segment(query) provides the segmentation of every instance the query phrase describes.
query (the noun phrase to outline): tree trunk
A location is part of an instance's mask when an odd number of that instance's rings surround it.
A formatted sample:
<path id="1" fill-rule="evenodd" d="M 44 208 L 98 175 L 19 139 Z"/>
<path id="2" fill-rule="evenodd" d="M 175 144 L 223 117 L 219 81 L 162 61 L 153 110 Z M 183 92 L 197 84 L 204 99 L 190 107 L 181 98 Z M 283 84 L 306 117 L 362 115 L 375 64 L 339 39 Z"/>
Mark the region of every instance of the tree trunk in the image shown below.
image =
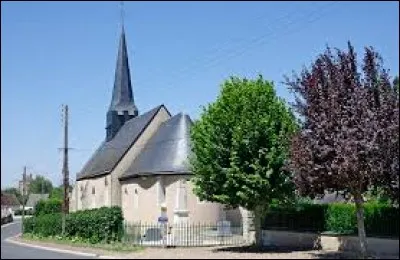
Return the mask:
<path id="1" fill-rule="evenodd" d="M 256 207 L 254 211 L 254 219 L 255 237 L 255 242 L 256 246 L 262 246 L 262 229 L 261 225 L 262 211 L 260 207 Z"/>
<path id="2" fill-rule="evenodd" d="M 364 223 L 364 216 L 363 199 L 361 194 L 357 192 L 354 196 L 355 203 L 356 207 L 357 218 L 358 234 L 360 242 L 360 246 L 361 252 L 363 258 L 367 258 L 367 244 L 365 228 Z"/>

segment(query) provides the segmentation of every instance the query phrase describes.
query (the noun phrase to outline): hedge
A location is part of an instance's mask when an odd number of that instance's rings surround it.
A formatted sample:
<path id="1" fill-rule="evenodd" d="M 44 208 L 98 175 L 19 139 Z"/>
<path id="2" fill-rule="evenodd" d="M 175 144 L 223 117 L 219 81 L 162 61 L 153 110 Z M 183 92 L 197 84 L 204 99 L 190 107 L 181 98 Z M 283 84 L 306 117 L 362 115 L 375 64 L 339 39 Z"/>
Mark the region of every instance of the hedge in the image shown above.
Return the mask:
<path id="1" fill-rule="evenodd" d="M 68 238 L 80 238 L 88 241 L 92 243 L 116 241 L 121 241 L 123 233 L 123 218 L 121 209 L 118 207 L 103 207 L 101 208 L 74 212 L 67 215 L 66 220 L 66 227 L 64 236 Z M 53 214 L 40 215 L 30 218 L 24 221 L 24 233 L 29 233 L 45 237 L 54 236 L 60 236 L 62 232 L 62 213 L 51 213 Z"/>
<path id="2" fill-rule="evenodd" d="M 34 214 L 36 216 L 48 214 L 57 213 L 61 213 L 62 211 L 62 200 L 56 199 L 52 199 L 48 200 L 41 200 L 37 203 L 35 207 Z"/>
<path id="3" fill-rule="evenodd" d="M 263 222 L 263 229 L 280 229 L 296 231 L 321 232 L 327 232 L 337 234 L 347 234 L 356 235 L 358 231 L 357 226 L 356 210 L 354 204 L 334 203 L 330 204 L 303 204 L 296 207 L 272 207 L 266 215 Z M 380 237 L 399 237 L 399 209 L 385 204 L 373 203 L 368 203 L 364 205 L 365 225 L 367 236 Z"/>

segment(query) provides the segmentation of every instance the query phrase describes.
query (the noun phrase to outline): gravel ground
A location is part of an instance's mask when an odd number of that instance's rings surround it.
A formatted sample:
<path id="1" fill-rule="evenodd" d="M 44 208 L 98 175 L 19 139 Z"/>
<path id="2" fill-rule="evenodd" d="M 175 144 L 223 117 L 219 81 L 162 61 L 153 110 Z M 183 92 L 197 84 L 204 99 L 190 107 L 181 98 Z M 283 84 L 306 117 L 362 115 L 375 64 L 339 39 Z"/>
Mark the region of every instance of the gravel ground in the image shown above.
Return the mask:
<path id="1" fill-rule="evenodd" d="M 79 247 L 34 241 L 28 241 L 32 244 L 41 245 L 62 249 L 75 250 L 81 252 L 93 253 L 125 259 L 351 259 L 356 258 L 356 255 L 349 253 L 344 253 L 330 252 L 319 250 L 312 250 L 308 251 L 283 249 L 258 249 L 251 247 L 198 247 L 188 248 L 182 247 L 172 248 L 148 247 L 140 251 L 127 253 L 122 253 L 91 248 Z M 386 257 L 383 259 L 399 259 L 399 256 Z M 21 238 L 15 238 L 13 239 L 21 241 Z M 24 239 L 23 242 L 29 242 Z"/>
<path id="2" fill-rule="evenodd" d="M 308 251 L 294 250 L 269 250 L 267 249 L 261 250 L 245 247 L 212 247 L 214 248 L 206 247 L 198 247 L 196 248 L 172 248 L 168 249 L 158 248 L 147 248 L 143 251 L 129 254 L 120 257 L 122 258 L 139 259 L 354 259 L 358 257 L 350 253 L 344 253 L 330 252 L 315 250 Z M 386 257 L 383 259 L 399 259 L 398 255 L 397 257 Z"/>

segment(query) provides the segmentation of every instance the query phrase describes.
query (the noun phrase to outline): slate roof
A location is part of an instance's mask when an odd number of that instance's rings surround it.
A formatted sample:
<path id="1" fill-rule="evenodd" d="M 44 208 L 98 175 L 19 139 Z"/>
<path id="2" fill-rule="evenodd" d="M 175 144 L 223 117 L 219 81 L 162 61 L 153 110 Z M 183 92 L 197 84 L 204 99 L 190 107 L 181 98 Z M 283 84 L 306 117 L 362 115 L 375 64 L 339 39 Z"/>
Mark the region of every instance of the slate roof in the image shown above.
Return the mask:
<path id="1" fill-rule="evenodd" d="M 36 204 L 41 200 L 45 200 L 49 198 L 49 194 L 30 194 L 26 203 L 26 206 L 29 207 L 35 207 Z"/>
<path id="2" fill-rule="evenodd" d="M 122 158 L 131 146 L 132 146 L 162 107 L 166 109 L 164 105 L 160 105 L 137 117 L 131 119 L 124 124 L 115 136 L 114 138 L 107 142 L 103 141 L 100 146 L 83 168 L 81 172 L 77 174 L 77 180 L 80 180 L 100 176 L 111 172 L 117 164 Z"/>
<path id="3" fill-rule="evenodd" d="M 142 151 L 138 156 L 131 164 L 123 175 L 118 179 L 123 180 L 141 175 L 162 174 L 187 174 L 191 172 L 188 166 L 188 157 L 190 153 L 190 133 L 189 133 L 192 122 L 189 116 L 179 113 L 163 123 L 157 131 L 148 142 Z"/>
<path id="4" fill-rule="evenodd" d="M 134 101 L 131 83 L 130 71 L 129 66 L 125 34 L 123 26 L 120 38 L 116 69 L 115 72 L 115 77 L 114 86 L 113 90 L 111 103 L 109 109 L 115 111 L 120 115 L 122 115 L 124 111 L 127 111 L 129 115 L 137 115 L 138 113 L 137 107 L 135 106 Z"/>
<path id="5" fill-rule="evenodd" d="M 343 195 L 334 193 L 325 193 L 323 197 L 319 198 L 315 198 L 314 201 L 317 204 L 327 204 L 341 202 L 346 202 L 348 201 Z"/>

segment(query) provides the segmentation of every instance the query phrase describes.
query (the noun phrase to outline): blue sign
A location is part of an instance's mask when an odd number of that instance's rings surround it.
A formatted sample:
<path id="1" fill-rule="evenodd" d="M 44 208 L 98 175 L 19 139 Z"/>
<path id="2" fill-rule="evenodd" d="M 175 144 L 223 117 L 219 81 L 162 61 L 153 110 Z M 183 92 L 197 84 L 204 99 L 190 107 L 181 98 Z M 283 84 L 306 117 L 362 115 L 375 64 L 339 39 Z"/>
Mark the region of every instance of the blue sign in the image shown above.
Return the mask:
<path id="1" fill-rule="evenodd" d="M 158 216 L 158 222 L 163 222 L 161 223 L 165 222 L 168 222 L 168 217 L 164 216 L 160 216 L 159 218 Z"/>

